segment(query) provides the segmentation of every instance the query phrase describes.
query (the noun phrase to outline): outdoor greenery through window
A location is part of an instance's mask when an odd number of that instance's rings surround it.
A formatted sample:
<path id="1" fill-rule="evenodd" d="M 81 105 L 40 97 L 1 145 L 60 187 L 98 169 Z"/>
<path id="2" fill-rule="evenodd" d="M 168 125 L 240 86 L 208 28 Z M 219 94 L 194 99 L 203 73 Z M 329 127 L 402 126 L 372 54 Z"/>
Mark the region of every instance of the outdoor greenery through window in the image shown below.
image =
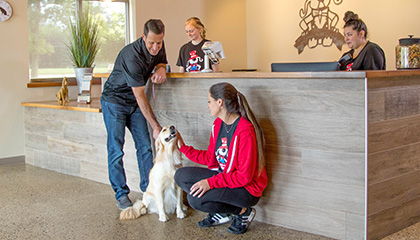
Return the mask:
<path id="1" fill-rule="evenodd" d="M 114 63 L 118 53 L 128 42 L 128 36 L 127 32 L 128 26 L 128 0 L 103 0 L 105 1 L 94 0 L 28 0 L 29 45 L 30 71 L 30 75 L 31 79 L 43 79 L 69 77 L 75 77 L 74 68 L 67 47 L 70 37 L 70 21 L 75 21 L 77 7 L 81 7 L 84 11 L 88 11 L 100 25 L 99 33 L 100 43 L 99 51 L 95 63 L 94 73 L 101 73 L 108 72 L 108 66 Z"/>

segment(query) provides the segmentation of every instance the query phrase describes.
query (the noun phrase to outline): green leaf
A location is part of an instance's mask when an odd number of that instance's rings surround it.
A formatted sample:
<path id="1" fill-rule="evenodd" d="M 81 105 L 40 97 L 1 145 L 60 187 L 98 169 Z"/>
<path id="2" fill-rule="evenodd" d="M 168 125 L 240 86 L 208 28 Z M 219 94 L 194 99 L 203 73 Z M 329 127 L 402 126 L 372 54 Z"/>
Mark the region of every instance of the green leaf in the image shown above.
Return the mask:
<path id="1" fill-rule="evenodd" d="M 70 25 L 71 37 L 67 46 L 69 51 L 69 55 L 75 67 L 81 68 L 82 67 L 92 67 L 95 59 L 99 50 L 99 28 L 100 24 L 90 15 L 88 9 L 82 15 L 78 14 L 80 17 L 73 22 L 70 19 Z"/>

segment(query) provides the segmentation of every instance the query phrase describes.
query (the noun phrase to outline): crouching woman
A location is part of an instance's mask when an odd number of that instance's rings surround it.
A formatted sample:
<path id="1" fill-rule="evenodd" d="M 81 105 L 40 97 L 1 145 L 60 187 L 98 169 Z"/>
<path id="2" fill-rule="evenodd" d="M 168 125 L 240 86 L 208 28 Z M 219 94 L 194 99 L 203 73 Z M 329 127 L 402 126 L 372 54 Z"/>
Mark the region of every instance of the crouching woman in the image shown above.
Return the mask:
<path id="1" fill-rule="evenodd" d="M 185 167 L 178 169 L 175 175 L 175 181 L 187 194 L 187 198 L 190 205 L 194 209 L 208 213 L 207 217 L 198 223 L 198 227 L 210 227 L 231 222 L 228 232 L 235 234 L 245 233 L 257 213 L 254 207 L 258 202 L 267 184 L 267 176 L 265 168 L 263 147 L 264 143 L 263 133 L 244 95 L 239 92 L 229 83 L 218 83 L 211 87 L 208 96 L 208 106 L 212 116 L 216 117 L 212 127 L 209 145 L 207 150 L 198 150 L 186 145 L 178 132 L 178 145 L 182 153 L 193 162 L 207 166 L 207 168 L 197 167 Z"/>

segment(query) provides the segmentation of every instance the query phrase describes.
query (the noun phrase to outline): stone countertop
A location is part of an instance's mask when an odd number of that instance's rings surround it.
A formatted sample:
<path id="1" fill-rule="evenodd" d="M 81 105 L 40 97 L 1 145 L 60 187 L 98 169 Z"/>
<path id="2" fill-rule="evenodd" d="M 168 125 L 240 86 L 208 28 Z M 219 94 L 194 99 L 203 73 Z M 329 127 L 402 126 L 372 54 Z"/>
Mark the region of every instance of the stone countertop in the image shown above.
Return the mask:
<path id="1" fill-rule="evenodd" d="M 177 73 L 175 72 L 167 73 L 167 78 L 252 78 L 256 79 L 263 78 L 326 78 L 324 79 L 333 78 L 371 78 L 392 77 L 409 76 L 420 75 L 420 69 L 407 69 L 405 70 L 391 70 L 353 71 L 349 72 L 343 71 L 313 72 L 227 72 L 201 73 L 203 72 L 183 73 Z M 93 76 L 99 78 L 105 78 L 109 77 L 110 73 L 98 73 Z"/>
<path id="2" fill-rule="evenodd" d="M 90 112 L 94 112 L 98 113 L 102 112 L 101 110 L 100 99 L 98 98 L 93 98 L 90 104 L 84 103 L 80 103 L 76 101 L 78 100 L 70 100 L 70 102 L 63 105 L 62 105 L 57 101 L 50 101 L 28 102 L 22 102 L 21 105 L 24 106 L 30 107 L 47 108 L 55 109 L 68 110 L 77 111 Z"/>

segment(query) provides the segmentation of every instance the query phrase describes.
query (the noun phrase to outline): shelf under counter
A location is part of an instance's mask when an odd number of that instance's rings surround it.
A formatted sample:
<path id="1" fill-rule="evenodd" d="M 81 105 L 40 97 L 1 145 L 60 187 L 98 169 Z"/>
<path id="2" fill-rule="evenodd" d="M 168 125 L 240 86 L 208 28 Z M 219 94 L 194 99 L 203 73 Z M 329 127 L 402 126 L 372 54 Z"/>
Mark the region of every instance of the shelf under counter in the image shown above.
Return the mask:
<path id="1" fill-rule="evenodd" d="M 57 101 L 49 101 L 27 102 L 22 102 L 21 105 L 29 107 L 46 108 L 65 110 L 77 111 L 88 112 L 94 112 L 98 113 L 102 112 L 101 110 L 100 99 L 98 98 L 93 98 L 90 104 L 86 103 L 77 102 L 77 100 L 70 100 L 70 102 L 62 105 Z"/>

